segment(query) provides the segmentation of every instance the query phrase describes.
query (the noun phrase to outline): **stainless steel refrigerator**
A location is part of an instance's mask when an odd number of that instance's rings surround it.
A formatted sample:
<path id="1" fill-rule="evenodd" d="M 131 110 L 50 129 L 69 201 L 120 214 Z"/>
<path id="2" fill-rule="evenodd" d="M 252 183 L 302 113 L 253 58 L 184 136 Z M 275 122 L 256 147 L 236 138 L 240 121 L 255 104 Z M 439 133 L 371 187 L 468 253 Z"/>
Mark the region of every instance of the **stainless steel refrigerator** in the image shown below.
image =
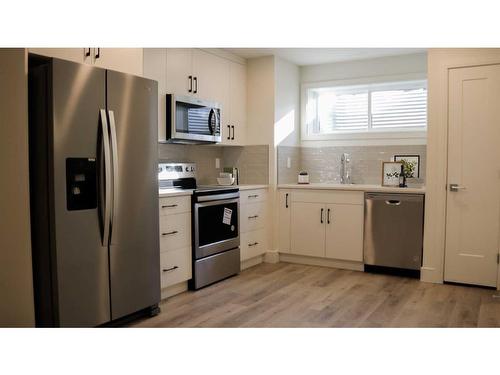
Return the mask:
<path id="1" fill-rule="evenodd" d="M 87 65 L 56 59 L 29 55 L 29 119 L 31 219 L 36 320 L 38 326 L 84 327 L 97 326 L 138 313 L 155 313 L 160 299 L 160 288 L 157 159 L 157 82 L 147 79 Z"/>

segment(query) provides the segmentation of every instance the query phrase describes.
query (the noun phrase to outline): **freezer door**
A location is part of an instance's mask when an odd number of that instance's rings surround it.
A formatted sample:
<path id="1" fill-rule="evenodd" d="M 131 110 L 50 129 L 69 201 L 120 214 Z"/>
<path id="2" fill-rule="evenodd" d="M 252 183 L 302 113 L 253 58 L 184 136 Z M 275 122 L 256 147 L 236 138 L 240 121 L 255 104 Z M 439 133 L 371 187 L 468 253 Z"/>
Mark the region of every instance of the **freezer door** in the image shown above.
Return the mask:
<path id="1" fill-rule="evenodd" d="M 49 134 L 49 149 L 53 147 L 53 158 L 49 161 L 53 166 L 53 218 L 55 223 L 53 243 L 55 250 L 55 260 L 57 287 L 56 300 L 59 325 L 65 327 L 75 326 L 80 327 L 99 325 L 110 320 L 108 247 L 102 245 L 102 234 L 100 230 L 98 202 L 98 137 L 101 129 L 100 110 L 105 108 L 105 70 L 61 60 L 54 59 L 52 66 L 53 119 L 52 138 Z"/>
<path id="2" fill-rule="evenodd" d="M 113 167 L 113 199 L 110 254 L 111 309 L 113 320 L 156 304 L 160 301 L 159 227 L 157 165 L 158 156 L 157 149 L 158 138 L 157 117 L 158 112 L 157 83 L 143 78 L 107 70 L 107 107 L 110 121 Z"/>

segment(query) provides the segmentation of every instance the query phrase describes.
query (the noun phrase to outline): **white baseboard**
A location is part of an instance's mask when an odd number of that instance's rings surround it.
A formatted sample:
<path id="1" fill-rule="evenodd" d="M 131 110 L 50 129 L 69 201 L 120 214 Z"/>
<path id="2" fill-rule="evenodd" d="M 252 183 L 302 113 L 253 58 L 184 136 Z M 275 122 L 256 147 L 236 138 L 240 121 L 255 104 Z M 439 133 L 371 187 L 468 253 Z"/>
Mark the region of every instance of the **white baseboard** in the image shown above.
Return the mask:
<path id="1" fill-rule="evenodd" d="M 436 283 L 441 284 L 443 283 L 443 279 L 442 274 L 432 267 L 427 267 L 423 266 L 422 268 L 421 266 L 421 271 L 420 280 L 423 282 Z"/>
<path id="2" fill-rule="evenodd" d="M 359 271 L 364 271 L 364 264 L 360 262 L 356 262 L 339 260 L 312 257 L 292 254 L 286 253 L 279 253 L 279 261 L 284 262 L 302 264 L 320 266 L 335 268 L 352 270 Z"/>
<path id="3" fill-rule="evenodd" d="M 264 260 L 264 256 L 262 255 L 260 255 L 243 261 L 242 260 L 240 266 L 241 270 L 243 270 L 254 266 L 263 262 Z"/>
<path id="4" fill-rule="evenodd" d="M 264 254 L 264 262 L 273 264 L 275 263 L 279 263 L 280 259 L 280 255 L 279 252 L 275 251 L 269 251 Z"/>
<path id="5" fill-rule="evenodd" d="M 173 296 L 179 294 L 188 290 L 188 282 L 186 281 L 168 287 L 161 290 L 161 298 L 162 300 Z"/>

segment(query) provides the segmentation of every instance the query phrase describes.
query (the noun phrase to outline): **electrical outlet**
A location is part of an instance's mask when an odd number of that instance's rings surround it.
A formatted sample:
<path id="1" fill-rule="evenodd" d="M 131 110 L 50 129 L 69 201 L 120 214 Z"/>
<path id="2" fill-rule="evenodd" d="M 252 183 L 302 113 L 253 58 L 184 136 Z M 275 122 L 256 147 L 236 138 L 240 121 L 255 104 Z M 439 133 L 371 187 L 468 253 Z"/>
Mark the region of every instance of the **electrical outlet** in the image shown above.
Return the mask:
<path id="1" fill-rule="evenodd" d="M 216 169 L 220 169 L 220 158 L 215 158 L 215 167 Z"/>

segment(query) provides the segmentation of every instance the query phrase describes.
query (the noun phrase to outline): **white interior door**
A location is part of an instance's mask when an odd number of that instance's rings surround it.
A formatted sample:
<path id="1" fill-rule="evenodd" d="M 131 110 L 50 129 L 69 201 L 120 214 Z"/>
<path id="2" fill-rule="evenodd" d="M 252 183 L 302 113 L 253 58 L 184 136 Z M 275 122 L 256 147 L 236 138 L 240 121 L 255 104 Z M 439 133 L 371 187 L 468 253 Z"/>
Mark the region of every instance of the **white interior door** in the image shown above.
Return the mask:
<path id="1" fill-rule="evenodd" d="M 451 69 L 449 75 L 449 110 L 447 212 L 445 267 L 445 280 L 455 282 L 489 286 L 497 286 L 497 256 L 499 249 L 500 195 L 500 65 L 487 66 Z M 452 190 L 452 184 L 457 184 L 457 188 Z"/>

